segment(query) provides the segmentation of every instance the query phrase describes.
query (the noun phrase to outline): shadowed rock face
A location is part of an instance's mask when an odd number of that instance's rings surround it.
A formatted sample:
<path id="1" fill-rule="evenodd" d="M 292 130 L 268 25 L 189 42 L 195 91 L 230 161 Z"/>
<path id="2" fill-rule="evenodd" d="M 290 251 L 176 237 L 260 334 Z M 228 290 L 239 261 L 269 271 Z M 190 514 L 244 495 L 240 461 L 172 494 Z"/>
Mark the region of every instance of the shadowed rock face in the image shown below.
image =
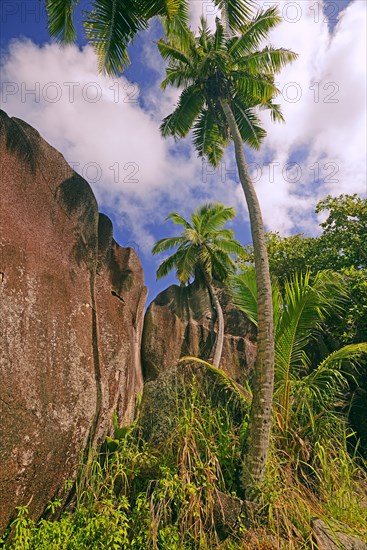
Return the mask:
<path id="1" fill-rule="evenodd" d="M 14 515 L 15 506 L 28 504 L 33 518 L 39 517 L 50 499 L 59 494 L 66 480 L 75 478 L 77 466 L 87 445 L 96 444 L 110 431 L 112 411 L 117 410 L 121 423 L 132 420 L 135 395 L 142 390 L 140 347 L 146 293 L 140 261 L 133 250 L 121 248 L 113 239 L 111 221 L 99 213 L 96 201 L 89 184 L 74 172 L 59 153 L 43 140 L 35 130 L 22 121 L 9 118 L 0 110 L 0 157 L 1 163 L 0 208 L 0 408 L 1 422 L 0 455 L 0 533 Z"/>
<path id="2" fill-rule="evenodd" d="M 150 305 L 146 313 L 144 323 L 142 349 L 142 355 L 144 375 L 146 379 L 155 379 L 162 370 L 166 370 L 181 357 L 187 355 L 196 356 L 209 361 L 212 355 L 217 329 L 215 312 L 212 306 L 209 293 L 205 285 L 197 281 L 186 287 L 180 287 L 174 284 L 158 295 Z M 255 362 L 256 348 L 255 340 L 256 334 L 255 328 L 245 315 L 234 308 L 227 293 L 221 288 L 217 288 L 218 296 L 223 309 L 225 328 L 225 334 L 221 364 L 221 368 L 240 384 L 244 383 L 251 373 Z"/>

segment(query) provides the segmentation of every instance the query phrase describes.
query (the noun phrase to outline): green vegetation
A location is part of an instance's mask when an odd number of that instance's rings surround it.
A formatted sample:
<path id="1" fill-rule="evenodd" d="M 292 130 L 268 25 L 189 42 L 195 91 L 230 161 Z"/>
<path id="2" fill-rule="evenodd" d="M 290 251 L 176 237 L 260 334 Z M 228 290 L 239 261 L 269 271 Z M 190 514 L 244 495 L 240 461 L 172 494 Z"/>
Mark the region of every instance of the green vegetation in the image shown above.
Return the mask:
<path id="1" fill-rule="evenodd" d="M 157 242 L 153 248 L 152 253 L 157 254 L 164 252 L 173 248 L 177 248 L 176 252 L 164 260 L 156 272 L 158 279 L 167 275 L 171 270 L 176 269 L 176 275 L 182 285 L 188 284 L 193 277 L 203 280 L 209 291 L 214 308 L 217 314 L 218 324 L 218 331 L 214 351 L 213 365 L 219 367 L 223 344 L 224 332 L 224 322 L 222 309 L 213 284 L 213 279 L 224 282 L 235 268 L 235 264 L 230 254 L 240 255 L 243 249 L 241 244 L 234 239 L 234 233 L 231 229 L 223 228 L 226 222 L 232 220 L 235 216 L 234 208 L 226 208 L 223 204 L 217 203 L 212 204 L 208 203 L 197 209 L 191 216 L 191 224 L 177 213 L 170 213 L 167 218 L 184 228 L 181 236 L 165 238 Z"/>
<path id="2" fill-rule="evenodd" d="M 267 548 L 311 548 L 311 516 L 322 518 L 335 529 L 339 529 L 342 521 L 344 531 L 367 538 L 367 506 L 362 501 L 361 484 L 367 481 L 355 458 L 351 457 L 346 450 L 347 431 L 343 415 L 335 415 L 334 422 L 340 428 L 327 437 L 327 431 L 316 441 L 293 437 L 293 445 L 284 444 L 283 432 L 277 428 L 272 439 L 268 470 L 259 507 L 250 527 L 247 520 L 246 509 L 241 503 L 238 479 L 241 471 L 241 455 L 246 435 L 249 406 L 248 400 L 221 370 L 187 360 L 173 371 L 164 374 L 150 390 L 154 397 L 158 386 L 161 390 L 158 406 L 162 415 L 169 414 L 170 429 L 159 439 L 149 430 L 150 420 L 147 396 L 143 401 L 140 417 L 130 429 L 119 433 L 91 463 L 83 485 L 78 485 L 75 508 L 63 513 L 57 521 L 43 519 L 36 523 L 28 518 L 26 508 L 20 508 L 12 526 L 14 535 L 3 547 L 8 550 L 26 550 L 155 549 L 165 550 Z M 50 512 L 56 510 L 61 503 L 56 501 L 50 507 Z"/>
<path id="3" fill-rule="evenodd" d="M 94 0 L 84 11 L 84 28 L 88 42 L 94 49 L 98 57 L 99 69 L 105 71 L 112 76 L 117 75 L 126 67 L 130 60 L 126 49 L 140 31 L 147 29 L 153 17 L 160 17 L 166 33 L 172 40 L 185 41 L 190 20 L 188 0 L 113 0 Z M 74 24 L 74 10 L 79 0 L 44 0 L 47 10 L 49 31 L 51 36 L 63 44 L 76 42 L 76 32 Z M 220 8 L 226 7 L 228 29 L 238 29 L 245 21 L 254 5 L 254 0 L 213 0 L 214 4 Z"/>
<path id="4" fill-rule="evenodd" d="M 329 196 L 317 204 L 316 213 L 326 216 L 325 221 L 320 224 L 323 233 L 318 237 L 306 237 L 302 234 L 284 238 L 276 233 L 267 233 L 266 238 L 271 273 L 277 280 L 281 288 L 284 288 L 285 281 L 297 272 L 305 274 L 308 270 L 314 278 L 319 270 L 332 269 L 341 278 L 348 297 L 343 303 L 342 311 L 335 309 L 322 321 L 322 331 L 307 345 L 307 354 L 312 357 L 313 365 L 318 364 L 327 355 L 347 345 L 362 343 L 367 341 L 367 255 L 366 251 L 367 233 L 367 200 L 354 195 L 342 195 L 338 197 Z M 359 371 L 349 378 L 349 418 L 360 442 L 360 449 L 367 458 L 367 424 L 365 411 L 367 410 L 367 360 L 362 358 Z M 254 259 L 252 247 L 248 247 L 239 263 L 241 266 L 253 263 Z"/>

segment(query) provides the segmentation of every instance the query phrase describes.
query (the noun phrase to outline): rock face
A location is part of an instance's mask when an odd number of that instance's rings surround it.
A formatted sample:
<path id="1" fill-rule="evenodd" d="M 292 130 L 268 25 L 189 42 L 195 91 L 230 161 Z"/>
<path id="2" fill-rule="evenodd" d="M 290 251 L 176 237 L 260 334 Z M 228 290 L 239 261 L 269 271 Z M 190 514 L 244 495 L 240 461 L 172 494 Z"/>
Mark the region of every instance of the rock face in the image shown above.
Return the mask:
<path id="1" fill-rule="evenodd" d="M 333 531 L 321 520 L 317 518 L 312 518 L 312 528 L 314 537 L 320 550 L 340 550 L 341 548 L 344 550 L 367 550 L 367 544 L 357 537 L 338 531 Z"/>
<path id="2" fill-rule="evenodd" d="M 0 533 L 5 528 L 18 505 L 28 505 L 33 518 L 39 517 L 50 499 L 59 494 L 66 480 L 75 478 L 77 466 L 86 447 L 97 444 L 110 430 L 112 411 L 117 411 L 121 423 L 132 420 L 135 396 L 142 390 L 140 349 L 146 291 L 140 261 L 133 250 L 121 248 L 113 239 L 111 221 L 99 213 L 96 201 L 89 184 L 74 172 L 59 153 L 43 140 L 35 130 L 22 121 L 8 116 L 0 110 L 0 148 L 1 170 L 0 208 L 0 392 L 1 435 L 0 442 Z"/>
<path id="3" fill-rule="evenodd" d="M 211 303 L 209 292 L 201 282 L 195 282 L 187 287 L 181 287 L 173 285 L 161 293 L 157 297 L 150 305 L 146 313 L 144 323 L 142 349 L 143 370 L 146 379 L 155 379 L 162 370 L 166 370 L 181 357 L 187 355 L 196 356 L 206 360 L 211 358 L 216 335 L 216 315 Z M 245 315 L 234 308 L 230 301 L 228 294 L 221 288 L 217 288 L 218 297 L 222 306 L 225 325 L 225 334 L 221 364 L 221 368 L 242 385 L 251 372 L 254 364 L 256 352 L 256 332 L 255 328 Z"/>

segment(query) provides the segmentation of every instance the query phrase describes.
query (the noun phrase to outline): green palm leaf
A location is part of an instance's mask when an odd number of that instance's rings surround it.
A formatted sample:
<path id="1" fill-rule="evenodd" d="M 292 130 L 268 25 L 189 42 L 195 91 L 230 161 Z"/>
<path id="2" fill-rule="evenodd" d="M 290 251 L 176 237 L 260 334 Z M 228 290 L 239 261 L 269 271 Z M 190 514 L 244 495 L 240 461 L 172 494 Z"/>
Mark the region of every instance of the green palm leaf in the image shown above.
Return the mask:
<path id="1" fill-rule="evenodd" d="M 249 71 L 255 74 L 278 74 L 287 64 L 296 60 L 298 56 L 292 51 L 282 48 L 278 48 L 278 49 L 268 46 L 261 50 L 244 56 L 235 60 L 239 70 Z"/>
<path id="2" fill-rule="evenodd" d="M 166 218 L 166 220 L 172 220 L 175 224 L 184 226 L 186 228 L 190 229 L 191 227 L 190 223 L 181 216 L 175 212 L 170 212 Z"/>
<path id="3" fill-rule="evenodd" d="M 165 16 L 170 19 L 173 18 L 179 14 L 181 4 L 183 4 L 181 0 L 139 0 L 136 4 L 138 8 L 141 15 L 148 19 L 157 16 Z M 182 9 L 182 15 L 186 15 L 186 10 L 184 13 Z"/>
<path id="4" fill-rule="evenodd" d="M 153 255 L 154 254 L 158 254 L 176 247 L 180 246 L 184 244 L 184 240 L 182 236 L 178 236 L 176 237 L 165 238 L 156 242 L 152 250 Z"/>
<path id="5" fill-rule="evenodd" d="M 255 4 L 254 0 L 213 0 L 215 5 L 223 11 L 225 9 L 228 15 L 228 20 L 231 31 L 236 31 L 241 28 L 252 15 Z"/>
<path id="6" fill-rule="evenodd" d="M 242 140 L 256 150 L 260 148 L 262 142 L 266 135 L 266 131 L 262 128 L 260 120 L 254 109 L 246 108 L 246 107 L 240 97 L 234 97 L 231 102 L 232 109 L 241 135 Z"/>
<path id="7" fill-rule="evenodd" d="M 237 255 L 241 256 L 243 252 L 243 248 L 242 244 L 238 241 L 234 239 L 228 240 L 217 238 L 213 238 L 212 241 L 213 245 L 219 250 L 227 254 L 236 255 Z"/>
<path id="8" fill-rule="evenodd" d="M 277 7 L 272 7 L 266 10 L 260 10 L 252 20 L 244 25 L 241 29 L 241 35 L 231 39 L 228 51 L 233 58 L 237 59 L 256 50 L 267 37 L 270 30 L 282 21 Z"/>
<path id="9" fill-rule="evenodd" d="M 201 113 L 193 128 L 193 141 L 195 148 L 198 153 L 199 157 L 206 157 L 212 166 L 218 166 L 224 154 L 224 150 L 227 142 L 223 137 L 219 129 L 215 118 L 212 111 L 208 109 L 204 109 Z"/>
<path id="10" fill-rule="evenodd" d="M 247 315 L 251 322 L 257 326 L 257 302 L 256 281 L 254 268 L 250 268 L 239 275 L 232 277 L 230 281 L 230 287 L 234 305 Z"/>
<path id="11" fill-rule="evenodd" d="M 209 204 L 209 209 L 203 217 L 202 229 L 204 233 L 211 233 L 216 231 L 224 225 L 228 221 L 232 221 L 235 217 L 235 212 L 234 208 L 227 208 L 217 203 L 216 205 Z"/>
<path id="12" fill-rule="evenodd" d="M 147 28 L 147 20 L 141 17 L 140 11 L 131 6 L 130 0 L 94 0 L 91 11 L 88 13 L 84 24 L 87 37 L 97 54 L 100 71 L 105 70 L 107 74 L 113 75 L 121 72 L 129 61 L 129 57 L 126 48 L 126 44 L 141 30 Z"/>
<path id="13" fill-rule="evenodd" d="M 204 102 L 203 96 L 199 89 L 193 85 L 186 88 L 182 93 L 178 104 L 174 112 L 165 118 L 160 128 L 163 136 L 184 137 L 190 130 L 195 120 L 199 115 Z"/>
<path id="14" fill-rule="evenodd" d="M 195 246 L 187 246 L 183 251 L 181 256 L 180 261 L 177 265 L 177 277 L 182 284 L 187 284 L 195 271 L 195 268 L 197 264 L 197 259 L 198 251 Z"/>
<path id="15" fill-rule="evenodd" d="M 78 4 L 78 0 L 46 0 L 46 6 L 48 18 L 48 26 L 50 34 L 53 37 L 58 41 L 64 43 L 71 43 L 75 41 L 76 35 L 73 19 L 73 14 L 75 6 Z"/>
<path id="16" fill-rule="evenodd" d="M 159 267 L 156 273 L 157 280 L 162 278 L 168 275 L 182 260 L 183 255 L 183 251 L 180 247 L 176 252 L 164 260 Z"/>
<path id="17" fill-rule="evenodd" d="M 179 61 L 185 64 L 189 64 L 189 60 L 183 51 L 177 47 L 162 39 L 157 42 L 158 49 L 163 59 L 169 62 Z"/>

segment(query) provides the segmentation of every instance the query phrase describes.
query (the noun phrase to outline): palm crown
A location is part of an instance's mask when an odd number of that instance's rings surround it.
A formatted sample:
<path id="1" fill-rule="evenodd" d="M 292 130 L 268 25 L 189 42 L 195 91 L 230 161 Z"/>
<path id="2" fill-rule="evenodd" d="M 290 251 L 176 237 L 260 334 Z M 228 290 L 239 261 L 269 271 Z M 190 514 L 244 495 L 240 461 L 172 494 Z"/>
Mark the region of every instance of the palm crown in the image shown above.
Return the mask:
<path id="1" fill-rule="evenodd" d="M 176 269 L 177 277 L 181 284 L 187 284 L 198 270 L 204 275 L 206 282 L 211 283 L 212 279 L 225 280 L 231 271 L 235 270 L 235 264 L 230 254 L 242 254 L 243 246 L 234 238 L 234 232 L 230 229 L 223 227 L 227 221 L 232 220 L 235 216 L 235 210 L 218 203 L 208 203 L 198 208 L 191 216 L 191 223 L 175 212 L 170 214 L 166 217 L 176 224 L 183 226 L 183 233 L 179 236 L 161 239 L 154 246 L 152 252 L 157 254 L 174 248 L 178 249 L 170 256 L 164 260 L 157 271 L 157 278 L 161 278 L 167 275 L 171 270 Z"/>
<path id="2" fill-rule="evenodd" d="M 259 148 L 266 133 L 262 126 L 257 112 L 257 108 L 269 110 L 273 120 L 283 121 L 279 105 L 273 103 L 273 99 L 278 93 L 273 77 L 289 62 L 296 58 L 296 54 L 286 49 L 276 49 L 270 46 L 259 49 L 271 29 L 282 21 L 275 7 L 263 11 L 259 11 L 255 17 L 239 26 L 240 34 L 232 37 L 227 34 L 222 23 L 217 19 L 215 32 L 210 31 L 205 20 L 201 20 L 198 37 L 191 33 L 188 42 L 174 45 L 167 40 L 161 39 L 158 43 L 160 53 L 167 62 L 166 77 L 162 84 L 163 89 L 169 85 L 179 88 L 184 87 L 176 108 L 161 124 L 162 136 L 185 137 L 193 127 L 193 141 L 199 156 L 205 156 L 214 165 L 218 164 L 230 139 L 229 127 L 220 102 L 226 101 L 232 109 L 242 140 L 253 148 Z"/>

